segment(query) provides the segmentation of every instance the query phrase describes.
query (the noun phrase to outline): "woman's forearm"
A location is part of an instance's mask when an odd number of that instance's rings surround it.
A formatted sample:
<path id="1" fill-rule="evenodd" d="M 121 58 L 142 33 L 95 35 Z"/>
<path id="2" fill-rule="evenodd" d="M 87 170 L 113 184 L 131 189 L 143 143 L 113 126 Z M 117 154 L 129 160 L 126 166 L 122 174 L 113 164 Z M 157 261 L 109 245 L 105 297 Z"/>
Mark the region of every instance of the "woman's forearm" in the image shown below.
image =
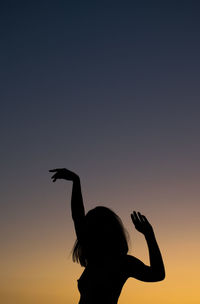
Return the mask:
<path id="1" fill-rule="evenodd" d="M 72 194 L 71 201 L 71 205 L 72 217 L 74 221 L 78 220 L 84 216 L 85 214 L 84 206 L 83 201 L 81 189 L 80 179 L 77 175 L 77 177 L 73 179 Z"/>
<path id="2" fill-rule="evenodd" d="M 147 242 L 149 253 L 150 262 L 150 266 L 155 274 L 155 275 L 159 277 L 157 278 L 164 279 L 165 275 L 165 270 L 163 261 L 161 253 L 154 234 L 153 229 L 151 233 L 149 233 L 145 234 L 145 238 Z"/>

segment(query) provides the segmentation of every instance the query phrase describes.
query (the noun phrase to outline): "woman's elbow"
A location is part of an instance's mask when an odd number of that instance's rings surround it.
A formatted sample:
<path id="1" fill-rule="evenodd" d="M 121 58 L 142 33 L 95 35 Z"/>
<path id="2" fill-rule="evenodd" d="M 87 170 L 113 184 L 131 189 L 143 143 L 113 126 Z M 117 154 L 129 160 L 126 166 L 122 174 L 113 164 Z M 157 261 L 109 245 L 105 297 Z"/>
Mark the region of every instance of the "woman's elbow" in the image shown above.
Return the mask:
<path id="1" fill-rule="evenodd" d="M 156 281 L 163 281 L 165 278 L 165 271 L 162 271 L 156 274 Z"/>
<path id="2" fill-rule="evenodd" d="M 165 270 L 163 269 L 161 270 L 155 270 L 153 271 L 152 269 L 151 278 L 151 282 L 157 282 L 161 281 L 165 279 Z"/>

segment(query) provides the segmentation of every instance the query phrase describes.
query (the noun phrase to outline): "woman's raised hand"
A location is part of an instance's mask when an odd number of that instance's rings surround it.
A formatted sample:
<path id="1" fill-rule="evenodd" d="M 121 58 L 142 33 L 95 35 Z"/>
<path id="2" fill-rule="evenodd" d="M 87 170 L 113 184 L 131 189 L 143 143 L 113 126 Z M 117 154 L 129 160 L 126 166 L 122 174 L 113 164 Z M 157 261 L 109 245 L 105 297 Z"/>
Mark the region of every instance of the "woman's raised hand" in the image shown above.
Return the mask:
<path id="1" fill-rule="evenodd" d="M 63 179 L 71 181 L 73 181 L 77 179 L 79 179 L 78 175 L 71 171 L 67 169 L 63 168 L 56 168 L 58 169 L 53 169 L 49 170 L 49 172 L 53 172 L 55 174 L 51 177 L 54 183 L 57 179 Z"/>
<path id="2" fill-rule="evenodd" d="M 137 230 L 145 235 L 147 235 L 153 233 L 153 229 L 151 225 L 148 221 L 146 217 L 139 212 L 132 211 L 134 212 L 131 214 L 131 218 L 134 225 L 136 229 Z"/>

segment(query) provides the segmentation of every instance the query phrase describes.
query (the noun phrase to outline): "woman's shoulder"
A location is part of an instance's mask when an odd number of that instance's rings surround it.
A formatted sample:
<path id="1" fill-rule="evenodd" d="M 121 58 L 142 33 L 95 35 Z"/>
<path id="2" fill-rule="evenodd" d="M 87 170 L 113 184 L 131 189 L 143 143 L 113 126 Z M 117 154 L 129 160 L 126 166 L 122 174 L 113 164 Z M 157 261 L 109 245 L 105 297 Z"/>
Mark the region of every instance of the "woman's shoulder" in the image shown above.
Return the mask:
<path id="1" fill-rule="evenodd" d="M 126 255 L 121 256 L 120 258 L 120 262 L 124 265 L 125 264 L 126 266 L 126 264 L 131 262 L 132 263 L 136 262 L 138 259 L 135 257 L 131 255 L 126 254 Z"/>
<path id="2" fill-rule="evenodd" d="M 137 271 L 137 270 L 141 263 L 142 264 L 143 264 L 140 260 L 135 257 L 131 255 L 127 255 L 129 254 L 125 255 L 120 258 L 120 262 L 119 263 L 120 267 L 124 273 L 125 273 L 129 276 L 130 275 L 130 271 L 132 272 L 133 269 Z"/>
<path id="3" fill-rule="evenodd" d="M 128 255 L 113 256 L 107 257 L 107 258 L 96 261 L 90 261 L 85 269 L 85 272 L 90 272 L 94 270 L 101 269 L 101 270 L 105 269 L 116 272 L 125 273 L 129 273 L 130 267 L 133 268 L 137 268 L 138 262 L 140 262 L 136 257 L 126 254 Z"/>
<path id="4" fill-rule="evenodd" d="M 129 255 L 124 255 L 117 257 L 113 257 L 113 259 L 110 259 L 110 263 L 109 263 L 111 267 L 119 269 L 122 272 L 127 272 L 131 264 L 133 267 L 134 263 L 136 266 L 137 264 L 138 259 L 133 256 Z"/>

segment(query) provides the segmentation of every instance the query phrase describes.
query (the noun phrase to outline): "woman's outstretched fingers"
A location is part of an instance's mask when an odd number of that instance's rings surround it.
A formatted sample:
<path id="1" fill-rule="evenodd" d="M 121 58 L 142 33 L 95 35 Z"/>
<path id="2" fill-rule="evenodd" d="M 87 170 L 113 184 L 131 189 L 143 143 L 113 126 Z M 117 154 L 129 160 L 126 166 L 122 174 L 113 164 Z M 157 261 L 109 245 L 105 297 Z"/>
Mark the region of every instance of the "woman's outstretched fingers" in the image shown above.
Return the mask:
<path id="1" fill-rule="evenodd" d="M 138 218 L 139 218 L 142 223 L 143 221 L 143 217 L 141 213 L 139 211 L 138 213 Z"/>
<path id="2" fill-rule="evenodd" d="M 142 222 L 142 217 L 140 212 L 135 212 L 137 220 L 139 224 Z"/>
<path id="3" fill-rule="evenodd" d="M 143 220 L 145 223 L 149 223 L 147 219 L 143 214 L 142 216 Z"/>
<path id="4" fill-rule="evenodd" d="M 49 172 L 57 172 L 62 169 L 56 168 L 54 169 L 50 169 Z"/>
<path id="5" fill-rule="evenodd" d="M 54 183 L 57 179 L 57 177 L 56 176 L 52 176 L 51 178 Z"/>
<path id="6" fill-rule="evenodd" d="M 131 218 L 132 217 L 133 224 L 134 222 L 135 227 L 139 225 L 140 225 L 141 220 L 140 219 L 136 211 L 133 211 Z"/>
<path id="7" fill-rule="evenodd" d="M 134 225 L 136 225 L 136 220 L 133 212 L 131 215 L 131 218 Z"/>
<path id="8" fill-rule="evenodd" d="M 59 178 L 58 173 L 57 171 L 51 178 L 54 183 L 58 178 Z M 55 170 L 52 170 L 52 172 L 55 172 Z"/>
<path id="9" fill-rule="evenodd" d="M 136 211 L 133 211 L 133 214 L 136 221 L 138 221 L 138 216 Z"/>

